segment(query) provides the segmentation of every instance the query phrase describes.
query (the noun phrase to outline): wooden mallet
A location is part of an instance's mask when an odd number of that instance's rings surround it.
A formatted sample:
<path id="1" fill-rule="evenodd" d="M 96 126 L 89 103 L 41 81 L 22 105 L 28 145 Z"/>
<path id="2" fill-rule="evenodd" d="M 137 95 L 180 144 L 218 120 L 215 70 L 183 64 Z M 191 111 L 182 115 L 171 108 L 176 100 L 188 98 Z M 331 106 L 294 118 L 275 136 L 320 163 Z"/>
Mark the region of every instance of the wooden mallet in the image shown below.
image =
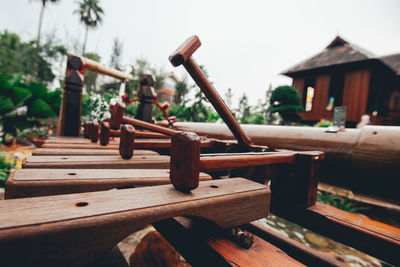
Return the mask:
<path id="1" fill-rule="evenodd" d="M 231 169 L 253 166 L 257 166 L 282 163 L 292 163 L 296 154 L 292 152 L 262 152 L 240 153 L 202 154 L 200 154 L 200 139 L 195 133 L 189 132 L 178 132 L 171 138 L 170 169 L 170 178 L 172 183 L 176 189 L 182 192 L 189 192 L 199 186 L 199 174 L 201 171 Z"/>
<path id="2" fill-rule="evenodd" d="M 105 121 L 103 121 L 100 125 L 100 137 L 99 135 L 100 144 L 104 146 L 108 145 L 109 142 L 111 137 L 120 137 L 121 135 L 121 130 L 114 130 L 109 127 L 109 123 Z M 171 137 L 170 136 L 163 134 L 155 132 L 140 131 L 136 131 L 135 134 L 136 137 L 151 138 L 164 139 L 168 139 Z"/>
<path id="3" fill-rule="evenodd" d="M 126 106 L 125 105 L 121 103 L 116 103 L 118 104 L 115 104 L 111 112 L 111 117 L 109 121 L 109 126 L 110 124 L 111 129 L 118 130 L 120 127 L 122 123 L 124 123 L 132 125 L 136 127 L 156 132 L 171 136 L 176 133 L 176 131 L 168 128 L 159 126 L 151 123 L 146 122 L 136 119 L 124 116 L 125 110 L 126 110 Z"/>
<path id="4" fill-rule="evenodd" d="M 172 65 L 176 67 L 182 64 L 210 102 L 227 125 L 237 140 L 239 144 L 246 148 L 252 143 L 249 137 L 245 133 L 232 114 L 225 104 L 224 102 L 202 71 L 193 58 L 190 56 L 200 47 L 201 43 L 197 36 L 192 36 L 185 41 L 169 58 Z"/>
<path id="5" fill-rule="evenodd" d="M 99 137 L 99 133 L 100 125 L 96 122 L 89 122 L 88 127 L 88 133 L 89 139 L 90 139 L 92 143 L 96 143 L 98 141 Z"/>

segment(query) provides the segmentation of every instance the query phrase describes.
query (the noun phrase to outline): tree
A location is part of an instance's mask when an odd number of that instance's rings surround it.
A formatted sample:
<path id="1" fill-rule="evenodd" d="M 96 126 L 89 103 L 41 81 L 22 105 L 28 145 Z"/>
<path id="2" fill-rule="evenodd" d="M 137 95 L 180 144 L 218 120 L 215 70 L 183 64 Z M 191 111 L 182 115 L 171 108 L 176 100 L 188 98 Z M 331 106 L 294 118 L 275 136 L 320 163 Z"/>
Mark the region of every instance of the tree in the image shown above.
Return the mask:
<path id="1" fill-rule="evenodd" d="M 232 90 L 230 87 L 225 94 L 225 102 L 229 109 L 230 107 L 230 110 L 232 106 L 232 102 L 233 96 Z"/>
<path id="2" fill-rule="evenodd" d="M 113 41 L 112 53 L 111 56 L 110 63 L 110 67 L 114 68 L 118 70 L 123 70 L 121 62 L 121 59 L 123 46 L 122 42 L 117 38 L 116 37 Z"/>
<path id="3" fill-rule="evenodd" d="M 37 43 L 39 46 L 40 42 L 41 30 L 43 18 L 44 10 L 47 2 L 50 2 L 55 3 L 60 1 L 58 0 L 41 0 L 42 4 L 39 20 L 38 30 L 37 39 Z"/>
<path id="4" fill-rule="evenodd" d="M 55 44 L 51 41 L 46 41 L 46 43 L 40 46 L 35 47 L 36 40 L 28 42 L 23 42 L 17 34 L 6 31 L 0 33 L 0 72 L 15 73 L 23 73 L 25 81 L 30 82 L 32 81 L 37 82 L 42 82 L 47 83 L 52 82 L 55 76 L 52 70 L 52 66 L 51 62 L 55 63 L 60 55 L 66 55 L 67 52 L 65 47 Z"/>
<path id="5" fill-rule="evenodd" d="M 182 80 L 181 80 L 176 83 L 176 87 L 175 87 L 177 94 L 177 104 L 178 104 L 185 100 L 185 97 L 186 95 L 189 91 L 189 86 L 188 86 L 186 78 Z"/>
<path id="6" fill-rule="evenodd" d="M 292 86 L 279 86 L 272 92 L 270 100 L 270 106 L 269 111 L 272 113 L 278 112 L 281 117 L 284 125 L 290 125 L 294 122 L 298 122 L 303 118 L 296 112 L 304 112 L 304 109 L 301 104 L 301 99 L 299 94 L 297 90 Z"/>
<path id="7" fill-rule="evenodd" d="M 245 123 L 250 116 L 251 115 L 250 111 L 250 107 L 248 103 L 248 99 L 246 93 L 243 93 L 243 94 L 239 101 L 238 112 L 239 112 L 240 120 L 241 123 Z"/>
<path id="8" fill-rule="evenodd" d="M 85 37 L 82 50 L 82 54 L 85 54 L 85 51 L 87 40 L 89 28 L 94 28 L 98 26 L 98 24 L 102 22 L 102 15 L 104 15 L 104 11 L 103 10 L 99 5 L 99 0 L 81 0 L 83 1 L 79 3 L 79 9 L 74 12 L 78 13 L 80 17 L 80 21 L 85 24 L 86 28 L 85 29 Z"/>

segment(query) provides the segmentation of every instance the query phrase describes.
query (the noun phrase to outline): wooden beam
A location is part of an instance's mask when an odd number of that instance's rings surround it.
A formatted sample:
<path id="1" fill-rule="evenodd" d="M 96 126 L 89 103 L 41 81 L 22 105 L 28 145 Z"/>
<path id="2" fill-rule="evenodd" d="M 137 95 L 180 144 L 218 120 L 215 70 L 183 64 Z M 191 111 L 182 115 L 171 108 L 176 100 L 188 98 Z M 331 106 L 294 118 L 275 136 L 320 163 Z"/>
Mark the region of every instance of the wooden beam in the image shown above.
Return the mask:
<path id="1" fill-rule="evenodd" d="M 82 266 L 102 256 L 126 236 L 150 223 L 176 216 L 188 215 L 204 218 L 212 221 L 223 228 L 240 225 L 264 217 L 268 214 L 270 194 L 268 187 L 240 178 L 225 180 L 205 181 L 200 184 L 199 188 L 186 195 L 176 190 L 170 185 L 119 190 L 42 197 L 23 199 L 4 200 L 0 202 L 0 257 L 4 266 Z"/>
<path id="2" fill-rule="evenodd" d="M 133 80 L 133 76 L 131 74 L 127 74 L 121 71 L 107 67 L 93 60 L 83 57 L 81 57 L 85 70 L 86 69 L 112 77 L 117 79 L 131 81 L 129 80 Z"/>
<path id="3" fill-rule="evenodd" d="M 170 184 L 169 169 L 91 169 L 20 169 L 12 171 L 6 183 L 5 198 L 7 199 L 29 197 L 77 193 L 98 191 L 102 191 L 117 188 L 129 188 Z M 204 173 L 200 173 L 200 181 L 212 180 L 210 176 Z"/>
<path id="4" fill-rule="evenodd" d="M 297 205 L 279 202 L 274 201 L 271 210 L 274 214 L 289 220 L 342 243 L 348 245 L 387 262 L 395 265 L 400 264 L 400 254 L 397 252 L 400 251 L 400 229 L 363 217 L 337 209 L 331 206 L 318 202 L 313 206 L 306 208 Z"/>
<path id="5" fill-rule="evenodd" d="M 253 236 L 254 243 L 250 249 L 243 249 L 237 244 L 231 241 L 225 230 L 217 226 L 207 222 L 184 217 L 176 217 L 154 223 L 153 225 L 177 250 L 192 266 L 250 266 L 254 267 L 263 266 L 304 266 L 304 265 L 287 255 L 279 248 L 267 242 L 256 236 Z"/>
<path id="6" fill-rule="evenodd" d="M 74 156 L 72 155 L 79 156 L 93 156 L 110 155 L 115 156 L 119 155 L 119 151 L 116 149 L 80 149 L 58 148 L 38 148 L 32 151 L 32 156 Z M 157 152 L 149 150 L 141 150 L 137 149 L 139 150 L 135 150 L 135 156 L 148 156 L 153 155 L 151 156 L 160 155 Z"/>
<path id="7" fill-rule="evenodd" d="M 121 159 L 121 156 L 32 156 L 24 159 L 23 168 L 47 168 L 70 169 L 114 169 L 112 168 L 121 169 L 143 169 L 147 168 L 154 169 L 168 169 L 170 160 L 169 156 L 134 156 L 129 160 Z"/>
<path id="8" fill-rule="evenodd" d="M 288 254 L 289 256 L 294 258 L 308 266 L 327 266 L 344 267 L 348 265 L 336 259 L 332 256 L 314 249 L 281 234 L 280 234 L 256 221 L 245 225 L 244 228 L 249 231 L 266 241 L 278 247 Z"/>

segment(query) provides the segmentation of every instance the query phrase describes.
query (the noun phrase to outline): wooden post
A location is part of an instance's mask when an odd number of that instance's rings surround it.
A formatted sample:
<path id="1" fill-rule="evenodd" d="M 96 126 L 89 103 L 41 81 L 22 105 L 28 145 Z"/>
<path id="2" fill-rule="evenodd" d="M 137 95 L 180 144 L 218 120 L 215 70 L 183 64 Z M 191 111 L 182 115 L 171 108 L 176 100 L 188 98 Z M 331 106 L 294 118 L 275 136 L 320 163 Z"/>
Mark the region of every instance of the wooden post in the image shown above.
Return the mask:
<path id="1" fill-rule="evenodd" d="M 297 152 L 292 165 L 274 165 L 274 174 L 271 178 L 271 191 L 273 192 L 272 199 L 273 204 L 276 201 L 300 205 L 306 207 L 310 207 L 316 203 L 317 192 L 319 173 L 319 167 L 320 159 L 325 155 L 320 152 Z"/>
<path id="2" fill-rule="evenodd" d="M 83 71 L 83 64 L 81 58 L 72 55 L 68 55 L 66 73 L 64 85 L 64 89 L 61 107 L 59 116 L 58 131 L 58 135 L 67 136 L 79 136 L 80 132 L 80 122 L 81 110 L 82 94 L 82 90 L 84 83 L 84 76 L 81 72 Z"/>

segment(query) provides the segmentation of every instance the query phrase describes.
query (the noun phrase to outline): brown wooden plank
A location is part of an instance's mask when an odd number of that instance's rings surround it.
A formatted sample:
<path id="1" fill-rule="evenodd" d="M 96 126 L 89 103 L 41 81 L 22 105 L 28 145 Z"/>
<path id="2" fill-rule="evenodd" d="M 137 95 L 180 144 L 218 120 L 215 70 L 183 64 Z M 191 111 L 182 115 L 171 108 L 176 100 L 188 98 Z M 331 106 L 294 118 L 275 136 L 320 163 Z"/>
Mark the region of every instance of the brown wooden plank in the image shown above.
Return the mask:
<path id="1" fill-rule="evenodd" d="M 340 210 L 328 205 L 317 202 L 316 205 L 306 208 L 289 204 L 278 203 L 273 200 L 272 211 L 277 215 L 285 218 L 321 234 L 360 250 L 366 253 L 390 263 L 396 264 L 400 264 L 400 236 L 400 229 L 354 214 Z"/>
<path id="2" fill-rule="evenodd" d="M 23 168 L 48 168 L 71 169 L 120 169 L 118 168 L 127 169 L 142 169 L 146 168 L 155 169 L 165 169 L 169 168 L 169 156 L 135 156 L 128 160 L 123 159 L 119 156 L 31 156 L 24 159 Z"/>
<path id="3" fill-rule="evenodd" d="M 170 184 L 169 169 L 151 170 L 153 169 L 134 169 L 130 170 L 108 169 L 96 169 L 92 170 L 86 169 L 21 169 L 13 171 L 6 183 L 6 190 L 5 197 L 6 199 L 43 196 L 87 192 L 108 190 L 115 188 L 127 188 Z M 208 174 L 200 173 L 200 181 L 211 180 L 211 178 Z"/>
<path id="4" fill-rule="evenodd" d="M 170 138 L 166 140 L 160 139 L 136 139 L 135 142 L 135 149 L 148 149 L 155 148 L 153 149 L 162 148 L 170 148 L 171 142 Z M 43 144 L 42 148 L 66 148 L 89 149 L 119 149 L 119 145 L 111 144 L 106 146 L 102 146 L 99 144 L 95 144 L 91 143 L 87 144 L 76 144 L 70 143 L 72 144 Z M 212 147 L 215 141 L 214 139 L 205 139 L 207 140 L 202 140 L 201 147 Z"/>
<path id="5" fill-rule="evenodd" d="M 287 255 L 280 249 L 256 236 L 253 237 L 254 243 L 250 249 L 245 249 L 230 240 L 225 230 L 206 222 L 185 217 L 177 217 L 152 224 L 180 253 L 193 266 L 289 266 L 305 266 Z"/>
<path id="6" fill-rule="evenodd" d="M 66 149 L 60 148 L 38 148 L 32 151 L 32 156 L 57 156 L 70 155 L 68 156 L 77 155 L 84 156 L 84 155 L 88 156 L 103 155 L 119 155 L 119 151 L 116 149 L 72 149 L 64 148 Z M 154 151 L 148 150 L 138 150 L 140 149 L 134 150 L 134 156 L 143 155 L 159 155 L 159 153 Z"/>
<path id="7" fill-rule="evenodd" d="M 209 219 L 221 227 L 230 227 L 243 224 L 266 216 L 269 208 L 270 190 L 265 186 L 245 179 L 235 178 L 233 179 L 201 182 L 199 188 L 186 195 L 174 189 L 171 185 L 85 193 L 22 199 L 5 200 L 0 202 L 0 257 L 4 266 L 81 266 L 102 255 L 126 236 L 150 223 L 176 216 L 188 215 Z"/>
<path id="8" fill-rule="evenodd" d="M 48 139 L 44 141 L 44 144 L 90 144 L 92 143 L 90 139 L 80 139 L 77 138 L 73 139 Z M 111 140 L 110 139 L 109 144 L 119 144 L 119 137 L 118 139 Z"/>
<path id="9" fill-rule="evenodd" d="M 308 266 L 331 266 L 344 267 L 348 265 L 336 259 L 332 256 L 307 246 L 290 238 L 278 233 L 275 231 L 265 226 L 258 222 L 252 222 L 245 225 L 245 229 L 285 251 L 287 254 Z"/>

